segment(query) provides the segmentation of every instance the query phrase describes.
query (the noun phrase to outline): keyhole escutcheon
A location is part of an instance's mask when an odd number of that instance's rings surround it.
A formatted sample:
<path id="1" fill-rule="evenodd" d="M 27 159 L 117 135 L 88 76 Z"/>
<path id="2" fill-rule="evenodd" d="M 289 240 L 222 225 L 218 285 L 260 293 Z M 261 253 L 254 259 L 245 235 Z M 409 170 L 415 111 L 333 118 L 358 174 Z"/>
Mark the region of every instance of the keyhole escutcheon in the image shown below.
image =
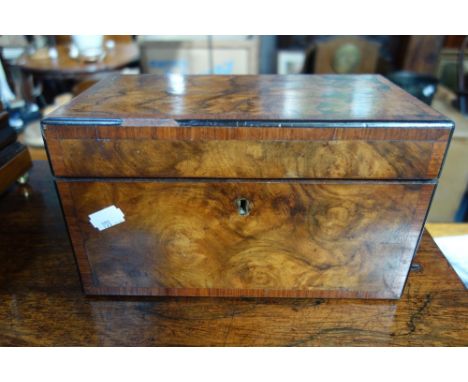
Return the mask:
<path id="1" fill-rule="evenodd" d="M 246 216 L 250 213 L 252 206 L 251 202 L 246 198 L 242 197 L 238 198 L 237 198 L 235 202 L 236 207 L 240 216 Z"/>

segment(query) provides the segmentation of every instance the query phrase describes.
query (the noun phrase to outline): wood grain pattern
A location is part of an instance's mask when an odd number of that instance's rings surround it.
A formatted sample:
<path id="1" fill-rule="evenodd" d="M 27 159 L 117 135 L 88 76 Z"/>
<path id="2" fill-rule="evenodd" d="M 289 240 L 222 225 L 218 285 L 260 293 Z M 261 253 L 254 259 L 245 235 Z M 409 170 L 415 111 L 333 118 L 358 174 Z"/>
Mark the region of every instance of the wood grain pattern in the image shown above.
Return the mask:
<path id="1" fill-rule="evenodd" d="M 78 177 L 171 177 L 282 178 L 414 179 L 432 179 L 438 176 L 453 126 L 446 118 L 379 76 L 190 76 L 178 78 L 149 75 L 113 77 L 102 81 L 44 120 L 44 135 L 56 175 Z M 86 118 L 115 118 L 115 126 L 95 125 L 87 123 Z M 272 122 L 272 126 L 256 127 L 242 125 L 248 121 Z M 292 120 L 306 125 L 290 127 L 284 124 Z M 200 125 L 194 126 L 186 119 L 201 118 Z M 56 124 L 63 117 L 72 125 Z M 228 126 L 229 119 L 237 124 Z M 209 122 L 222 124 L 212 127 Z"/>
<path id="2" fill-rule="evenodd" d="M 380 76 L 332 76 L 118 76 L 102 81 L 44 120 L 43 129 L 86 291 L 91 294 L 225 296 L 270 296 L 396 298 L 400 296 L 453 128 L 453 123 Z M 87 215 L 113 204 L 122 208 L 127 218 L 124 224 L 99 233 L 89 225 Z M 248 198 L 254 205 L 249 216 L 239 216 L 234 206 L 237 198 Z"/>
<path id="3" fill-rule="evenodd" d="M 374 179 L 432 179 L 438 176 L 446 149 L 447 143 L 434 141 L 364 141 L 352 140 L 320 141 L 212 140 L 194 141 L 172 140 L 137 140 L 129 139 L 107 140 L 77 139 L 49 139 L 47 143 L 55 176 L 76 177 L 128 177 L 132 178 L 151 177 L 177 178 L 181 177 L 204 178 L 277 178 Z"/>
<path id="4" fill-rule="evenodd" d="M 173 120 L 196 119 L 210 120 L 217 119 L 240 120 L 296 120 L 343 121 L 449 121 L 446 117 L 413 97 L 381 76 L 371 75 L 296 75 L 280 76 L 276 75 L 244 76 L 188 76 L 182 77 L 147 75 L 138 76 L 113 76 L 103 80 L 77 97 L 69 104 L 52 113 L 49 117 L 84 118 L 121 118 L 123 125 L 132 124 L 132 120 Z"/>
<path id="5" fill-rule="evenodd" d="M 266 296 L 399 298 L 411 260 L 416 248 L 434 185 L 429 183 L 325 182 L 251 182 L 115 181 L 69 182 L 58 180 L 58 187 L 86 289 L 90 294 L 250 296 Z M 89 222 L 88 215 L 110 205 L 122 208 L 126 222 L 102 231 L 96 230 Z M 252 202 L 249 216 L 240 216 L 234 202 L 241 197 Z"/>
<path id="6" fill-rule="evenodd" d="M 445 142 L 449 139 L 453 126 L 442 127 L 425 123 L 425 127 L 417 127 L 415 122 L 409 126 L 392 128 L 387 126 L 371 127 L 360 126 L 356 127 L 327 127 L 326 123 L 320 123 L 321 126 L 297 127 L 292 128 L 269 126 L 260 128 L 254 127 L 212 126 L 179 126 L 175 124 L 171 125 L 167 120 L 162 120 L 160 126 L 151 126 L 151 120 L 148 124 L 129 126 L 108 126 L 87 124 L 67 125 L 45 125 L 42 129 L 47 140 L 85 139 L 106 140 L 132 139 L 137 140 L 188 140 L 192 141 L 205 140 L 257 140 L 278 141 L 303 140 L 326 141 L 347 140 L 382 141 L 391 140 L 430 141 Z"/>
<path id="7" fill-rule="evenodd" d="M 83 295 L 71 248 L 51 175 L 46 162 L 34 162 L 28 188 L 16 186 L 0 198 L 0 318 L 0 346 L 468 346 L 468 293 L 428 234 L 424 234 L 419 250 L 414 260 L 419 266 L 417 271 L 411 271 L 401 298 L 397 300 L 308 299 L 157 297 L 147 298 L 115 297 L 91 297 Z"/>

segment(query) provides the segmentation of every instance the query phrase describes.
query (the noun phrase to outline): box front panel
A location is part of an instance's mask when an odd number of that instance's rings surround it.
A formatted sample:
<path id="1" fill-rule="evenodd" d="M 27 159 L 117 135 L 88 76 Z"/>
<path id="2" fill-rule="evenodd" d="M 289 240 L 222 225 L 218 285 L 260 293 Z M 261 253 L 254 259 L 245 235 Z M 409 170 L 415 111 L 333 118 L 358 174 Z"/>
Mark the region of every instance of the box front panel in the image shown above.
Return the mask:
<path id="1" fill-rule="evenodd" d="M 67 139 L 59 140 L 51 139 L 48 143 L 49 150 L 52 154 L 52 162 L 56 176 L 75 177 L 87 177 L 176 178 L 180 177 L 197 178 L 240 178 L 247 179 L 270 178 L 361 179 L 432 179 L 438 176 L 446 147 L 446 142 L 411 140 L 404 141 L 366 140 L 307 141 L 295 140 L 170 140 L 104 139 L 100 140 L 88 139 Z"/>
<path id="2" fill-rule="evenodd" d="M 220 181 L 72 181 L 58 180 L 58 187 L 86 292 L 93 294 L 238 296 L 398 298 L 403 287 L 412 257 L 415 251 L 434 186 L 428 182 L 376 182 L 312 181 L 290 182 L 282 181 L 242 182 Z M 99 231 L 90 223 L 89 215 L 110 206 L 118 207 L 124 215 L 124 221 Z"/>

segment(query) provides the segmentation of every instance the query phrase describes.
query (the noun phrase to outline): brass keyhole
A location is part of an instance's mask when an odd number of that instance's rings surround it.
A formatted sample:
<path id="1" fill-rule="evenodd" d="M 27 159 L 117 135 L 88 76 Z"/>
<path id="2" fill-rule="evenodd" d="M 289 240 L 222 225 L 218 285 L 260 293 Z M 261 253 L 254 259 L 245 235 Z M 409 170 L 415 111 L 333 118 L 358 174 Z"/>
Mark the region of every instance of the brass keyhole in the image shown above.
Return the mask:
<path id="1" fill-rule="evenodd" d="M 239 214 L 241 216 L 248 216 L 251 210 L 251 203 L 248 199 L 244 198 L 241 197 L 241 198 L 236 199 L 235 203 Z"/>

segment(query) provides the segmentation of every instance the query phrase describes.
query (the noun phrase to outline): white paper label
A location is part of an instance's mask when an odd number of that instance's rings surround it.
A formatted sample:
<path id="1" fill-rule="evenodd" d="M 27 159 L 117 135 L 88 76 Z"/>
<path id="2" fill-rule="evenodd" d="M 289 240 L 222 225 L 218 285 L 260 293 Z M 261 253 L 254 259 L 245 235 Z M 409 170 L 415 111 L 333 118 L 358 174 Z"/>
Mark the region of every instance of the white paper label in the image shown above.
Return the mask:
<path id="1" fill-rule="evenodd" d="M 106 229 L 121 223 L 125 221 L 124 215 L 122 211 L 118 208 L 112 205 L 89 215 L 89 220 L 92 225 L 100 231 L 102 231 Z"/>

